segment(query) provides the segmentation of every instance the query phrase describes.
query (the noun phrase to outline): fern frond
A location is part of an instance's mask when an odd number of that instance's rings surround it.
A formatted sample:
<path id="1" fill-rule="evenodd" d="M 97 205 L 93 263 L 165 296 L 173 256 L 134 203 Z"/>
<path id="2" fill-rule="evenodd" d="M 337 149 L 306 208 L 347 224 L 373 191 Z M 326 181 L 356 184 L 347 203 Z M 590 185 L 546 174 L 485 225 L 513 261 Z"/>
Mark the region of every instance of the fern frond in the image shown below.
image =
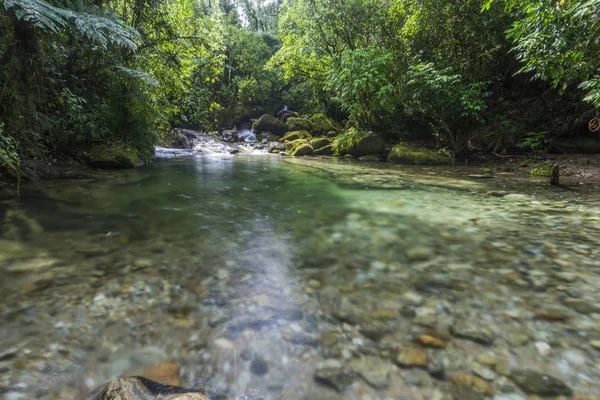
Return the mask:
<path id="1" fill-rule="evenodd" d="M 127 25 L 121 20 L 111 15 L 106 15 L 100 7 L 89 6 L 80 11 L 82 3 L 78 2 L 73 5 L 76 10 L 58 7 L 42 0 L 4 0 L 4 6 L 7 10 L 13 9 L 17 18 L 31 23 L 38 28 L 55 32 L 59 32 L 70 27 L 74 27 L 85 38 L 104 47 L 112 45 L 136 50 L 139 33 L 133 28 Z"/>

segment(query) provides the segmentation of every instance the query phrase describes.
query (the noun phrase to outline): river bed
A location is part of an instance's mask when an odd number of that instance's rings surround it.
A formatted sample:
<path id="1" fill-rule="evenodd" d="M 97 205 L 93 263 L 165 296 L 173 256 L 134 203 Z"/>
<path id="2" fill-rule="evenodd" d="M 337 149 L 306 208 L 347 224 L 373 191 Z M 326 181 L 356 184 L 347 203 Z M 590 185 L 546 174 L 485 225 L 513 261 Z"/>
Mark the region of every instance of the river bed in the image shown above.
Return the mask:
<path id="1" fill-rule="evenodd" d="M 20 199 L 1 199 L 0 264 L 0 395 L 7 399 L 71 399 L 117 376 L 136 374 L 152 364 L 173 360 L 180 368 L 182 386 L 202 390 L 210 399 L 360 399 L 515 400 L 545 398 L 599 399 L 600 389 L 600 200 L 597 195 L 547 187 L 545 183 L 527 178 L 470 179 L 461 167 L 411 167 L 343 160 L 287 159 L 276 156 L 241 156 L 217 155 L 163 160 L 135 170 L 103 172 L 91 179 L 43 181 L 22 186 Z"/>

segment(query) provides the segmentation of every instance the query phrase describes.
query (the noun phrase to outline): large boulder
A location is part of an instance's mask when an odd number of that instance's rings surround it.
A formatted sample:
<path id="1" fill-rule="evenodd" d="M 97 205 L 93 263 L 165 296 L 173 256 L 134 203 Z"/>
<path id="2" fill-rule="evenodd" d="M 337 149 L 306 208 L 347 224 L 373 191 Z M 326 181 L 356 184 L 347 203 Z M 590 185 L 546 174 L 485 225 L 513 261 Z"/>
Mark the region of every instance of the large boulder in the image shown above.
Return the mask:
<path id="1" fill-rule="evenodd" d="M 309 141 L 314 150 L 317 150 L 327 146 L 331 145 L 331 141 L 329 139 L 322 137 L 318 138 L 314 138 Z"/>
<path id="2" fill-rule="evenodd" d="M 290 110 L 286 109 L 281 109 L 283 110 L 279 110 L 276 114 L 276 117 L 280 119 L 281 119 L 282 116 L 286 114 L 291 112 Z"/>
<path id="3" fill-rule="evenodd" d="M 287 125 L 283 123 L 273 116 L 269 114 L 264 114 L 254 123 L 252 127 L 256 133 L 269 132 L 280 136 L 288 131 Z"/>
<path id="4" fill-rule="evenodd" d="M 279 140 L 280 142 L 293 141 L 299 139 L 303 139 L 308 140 L 312 139 L 312 135 L 307 131 L 295 131 L 287 134 L 280 139 Z"/>
<path id="5" fill-rule="evenodd" d="M 289 154 L 293 153 L 297 146 L 298 147 L 304 145 L 310 145 L 308 141 L 305 139 L 295 139 L 297 140 L 290 141 L 286 143 L 285 144 L 285 148 L 286 152 L 291 153 Z"/>
<path id="6" fill-rule="evenodd" d="M 89 165 L 95 168 L 109 169 L 110 168 L 133 168 L 144 164 L 137 151 L 133 146 L 124 144 L 114 144 L 110 145 L 101 145 L 95 148 L 87 154 L 88 161 Z"/>
<path id="7" fill-rule="evenodd" d="M 434 165 L 439 164 L 446 164 L 451 162 L 451 158 L 447 155 L 433 150 L 421 147 L 413 147 L 403 143 L 401 143 L 394 146 L 389 153 L 387 158 L 387 162 L 410 164 Z"/>
<path id="8" fill-rule="evenodd" d="M 280 117 L 281 122 L 286 123 L 289 118 L 296 117 L 296 118 L 301 116 L 296 112 L 287 112 Z"/>
<path id="9" fill-rule="evenodd" d="M 315 155 L 324 156 L 329 156 L 333 155 L 334 150 L 332 145 L 327 145 L 318 149 L 315 149 Z"/>
<path id="10" fill-rule="evenodd" d="M 289 154 L 296 157 L 299 156 L 309 156 L 314 155 L 314 151 L 310 144 L 306 143 L 307 144 L 302 144 L 294 148 L 294 150 Z"/>
<path id="11" fill-rule="evenodd" d="M 361 130 L 356 128 L 351 128 L 335 139 L 332 144 L 335 152 L 338 156 L 343 156 L 348 154 L 354 157 L 359 157 L 371 154 L 381 154 L 384 147 L 384 141 L 376 134 L 374 132 Z"/>
<path id="12" fill-rule="evenodd" d="M 331 120 L 321 113 L 317 113 L 311 117 L 311 121 L 313 125 L 313 132 L 320 135 L 325 134 L 331 131 L 336 131 L 338 130 L 332 122 Z"/>
<path id="13" fill-rule="evenodd" d="M 287 126 L 288 126 L 290 131 L 304 130 L 309 132 L 313 130 L 313 124 L 308 119 L 295 117 L 290 117 L 285 122 Z"/>

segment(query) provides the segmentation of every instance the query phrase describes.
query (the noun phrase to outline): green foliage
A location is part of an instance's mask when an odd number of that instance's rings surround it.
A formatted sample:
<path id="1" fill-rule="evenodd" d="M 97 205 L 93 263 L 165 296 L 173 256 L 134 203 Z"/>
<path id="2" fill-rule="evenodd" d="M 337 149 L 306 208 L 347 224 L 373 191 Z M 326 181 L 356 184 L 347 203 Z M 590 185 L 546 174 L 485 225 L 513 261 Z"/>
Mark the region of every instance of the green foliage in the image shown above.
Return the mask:
<path id="1" fill-rule="evenodd" d="M 583 89 L 586 93 L 585 100 L 600 107 L 600 0 L 562 0 L 555 2 L 549 2 L 542 0 L 504 0 L 505 8 L 514 15 L 516 20 L 506 32 L 508 38 L 514 41 L 514 51 L 523 65 L 519 72 L 531 73 L 533 77 L 549 81 L 562 92 L 573 86 Z M 483 6 L 484 11 L 488 11 L 495 1 L 489 0 Z"/>
<path id="2" fill-rule="evenodd" d="M 10 137 L 3 134 L 3 123 L 0 122 L 0 167 L 5 169 L 14 175 L 19 177 L 20 161 L 17 150 L 17 144 L 15 140 Z"/>
<path id="3" fill-rule="evenodd" d="M 366 49 L 361 48 L 353 50 L 345 50 L 342 54 L 339 66 L 332 66 L 329 71 L 328 87 L 340 103 L 343 109 L 348 111 L 351 120 L 359 126 L 374 127 L 375 119 L 381 119 L 395 111 L 398 105 L 398 99 L 397 86 L 394 81 L 393 56 L 391 52 L 370 48 Z"/>

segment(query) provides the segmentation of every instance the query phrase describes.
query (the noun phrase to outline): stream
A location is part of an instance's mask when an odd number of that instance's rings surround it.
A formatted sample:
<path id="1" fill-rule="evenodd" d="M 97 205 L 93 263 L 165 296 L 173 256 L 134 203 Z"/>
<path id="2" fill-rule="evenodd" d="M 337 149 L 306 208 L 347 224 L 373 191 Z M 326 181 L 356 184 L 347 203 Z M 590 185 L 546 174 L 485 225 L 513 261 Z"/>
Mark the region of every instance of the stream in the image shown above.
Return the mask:
<path id="1" fill-rule="evenodd" d="M 100 172 L 92 179 L 43 181 L 22 185 L 20 198 L 0 199 L 0 399 L 72 399 L 113 378 L 137 374 L 153 364 L 174 360 L 179 367 L 182 387 L 200 389 L 211 399 L 354 399 L 451 400 L 600 399 L 600 197 L 547 186 L 543 181 L 499 176 L 491 180 L 469 179 L 463 167 L 419 167 L 337 160 L 283 158 L 275 155 L 219 155 L 164 159 L 134 170 Z"/>

